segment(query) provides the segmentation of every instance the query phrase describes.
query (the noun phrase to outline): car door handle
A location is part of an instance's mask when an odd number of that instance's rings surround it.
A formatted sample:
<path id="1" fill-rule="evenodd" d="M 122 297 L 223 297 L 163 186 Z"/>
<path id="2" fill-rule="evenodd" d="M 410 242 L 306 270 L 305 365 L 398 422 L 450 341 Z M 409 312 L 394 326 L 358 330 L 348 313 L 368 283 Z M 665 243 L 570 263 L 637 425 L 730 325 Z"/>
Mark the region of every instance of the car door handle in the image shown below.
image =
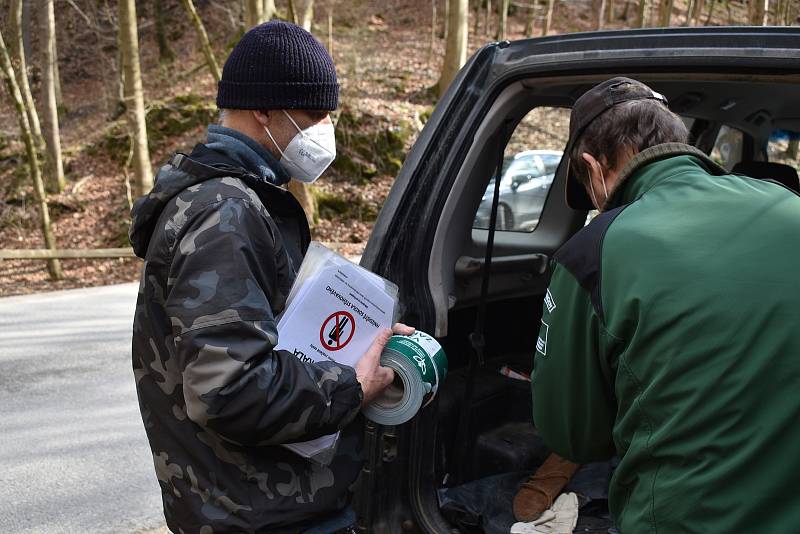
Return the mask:
<path id="1" fill-rule="evenodd" d="M 546 272 L 549 259 L 547 255 L 539 253 L 526 254 L 492 257 L 491 273 L 507 273 L 511 272 L 530 273 L 542 275 Z M 468 256 L 462 256 L 457 259 L 455 266 L 455 275 L 461 278 L 465 278 L 474 276 L 483 272 L 485 265 L 485 259 Z"/>

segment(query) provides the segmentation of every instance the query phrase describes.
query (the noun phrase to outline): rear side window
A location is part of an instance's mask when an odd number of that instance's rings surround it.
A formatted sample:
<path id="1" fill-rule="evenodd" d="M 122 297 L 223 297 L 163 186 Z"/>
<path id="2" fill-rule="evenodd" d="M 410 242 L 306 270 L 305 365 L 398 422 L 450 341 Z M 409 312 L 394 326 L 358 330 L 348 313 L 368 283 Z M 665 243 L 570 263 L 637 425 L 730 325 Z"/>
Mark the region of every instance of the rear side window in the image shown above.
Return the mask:
<path id="1" fill-rule="evenodd" d="M 712 159 L 728 171 L 731 171 L 736 164 L 742 160 L 744 134 L 739 130 L 726 125 L 722 125 L 717 136 L 715 143 L 710 155 Z"/>
<path id="2" fill-rule="evenodd" d="M 800 131 L 778 129 L 773 132 L 769 139 L 767 147 L 767 153 L 769 161 L 784 164 L 791 166 L 800 173 Z"/>
<path id="3" fill-rule="evenodd" d="M 516 128 L 505 149 L 503 167 L 501 175 L 497 223 L 497 229 L 501 231 L 532 232 L 537 226 L 557 168 L 561 160 L 568 138 L 570 109 L 566 108 L 538 107 L 528 112 Z M 483 196 L 475 216 L 473 227 L 479 229 L 488 229 L 496 178 L 492 177 Z"/>

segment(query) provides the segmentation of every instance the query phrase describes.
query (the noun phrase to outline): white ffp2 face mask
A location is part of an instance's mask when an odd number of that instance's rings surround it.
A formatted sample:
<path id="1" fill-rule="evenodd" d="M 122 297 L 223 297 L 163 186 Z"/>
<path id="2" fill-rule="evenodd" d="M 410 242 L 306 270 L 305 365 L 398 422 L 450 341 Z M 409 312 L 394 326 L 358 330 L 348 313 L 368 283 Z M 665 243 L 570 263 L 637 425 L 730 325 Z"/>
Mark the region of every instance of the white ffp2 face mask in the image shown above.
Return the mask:
<path id="1" fill-rule="evenodd" d="M 313 183 L 330 165 L 336 157 L 335 134 L 333 124 L 329 122 L 315 124 L 305 129 L 301 130 L 295 121 L 286 111 L 282 110 L 298 131 L 289 143 L 285 150 L 281 150 L 268 128 L 264 127 L 266 133 L 281 154 L 280 162 L 291 176 L 297 180 L 306 183 Z"/>

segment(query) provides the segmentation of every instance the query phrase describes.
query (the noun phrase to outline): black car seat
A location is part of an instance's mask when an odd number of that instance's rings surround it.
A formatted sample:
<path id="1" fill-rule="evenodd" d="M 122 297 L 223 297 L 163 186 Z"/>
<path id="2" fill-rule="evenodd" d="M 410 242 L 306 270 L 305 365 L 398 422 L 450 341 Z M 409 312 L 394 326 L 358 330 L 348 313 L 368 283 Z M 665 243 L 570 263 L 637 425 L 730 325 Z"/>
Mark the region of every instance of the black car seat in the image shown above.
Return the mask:
<path id="1" fill-rule="evenodd" d="M 738 163 L 733 167 L 732 172 L 736 174 L 740 174 L 752 177 L 758 179 L 771 179 L 800 194 L 800 178 L 796 169 L 788 165 L 771 162 L 755 161 L 743 162 Z"/>

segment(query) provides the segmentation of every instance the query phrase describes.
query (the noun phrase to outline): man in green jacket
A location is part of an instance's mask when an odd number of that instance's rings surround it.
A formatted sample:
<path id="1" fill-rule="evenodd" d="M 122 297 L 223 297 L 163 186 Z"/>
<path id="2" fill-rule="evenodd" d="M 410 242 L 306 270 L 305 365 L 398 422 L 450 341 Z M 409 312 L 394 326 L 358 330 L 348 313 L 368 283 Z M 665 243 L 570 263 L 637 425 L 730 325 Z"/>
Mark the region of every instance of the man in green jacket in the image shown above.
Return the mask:
<path id="1" fill-rule="evenodd" d="M 688 134 L 681 120 L 667 109 L 665 98 L 638 81 L 618 77 L 594 87 L 575 103 L 570 122 L 568 204 L 577 209 L 597 208 L 601 213 L 558 251 L 554 258 L 551 283 L 545 297 L 532 377 L 534 423 L 553 452 L 578 463 L 621 457 L 610 485 L 610 509 L 622 532 L 798 532 L 800 526 L 800 339 L 795 330 L 800 320 L 800 197 L 778 184 L 730 174 L 686 142 Z"/>

